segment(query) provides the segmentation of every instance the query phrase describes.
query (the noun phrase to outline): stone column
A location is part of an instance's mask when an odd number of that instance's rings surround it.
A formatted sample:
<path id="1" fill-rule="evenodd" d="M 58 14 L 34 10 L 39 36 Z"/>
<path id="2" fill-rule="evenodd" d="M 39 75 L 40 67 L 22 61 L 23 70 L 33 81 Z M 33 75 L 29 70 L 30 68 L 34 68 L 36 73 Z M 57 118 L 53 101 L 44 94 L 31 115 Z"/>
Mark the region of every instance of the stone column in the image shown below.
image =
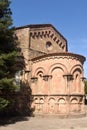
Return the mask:
<path id="1" fill-rule="evenodd" d="M 70 88 L 71 90 L 71 84 L 72 86 L 71 81 L 73 80 L 73 76 L 70 74 L 65 74 L 67 75 L 63 75 L 66 80 L 66 94 L 67 98 L 66 96 L 67 104 L 67 115 L 69 115 L 70 109 L 70 97 L 71 93 Z"/>
<path id="2" fill-rule="evenodd" d="M 46 99 L 45 105 L 46 111 L 44 112 L 49 113 L 49 108 L 48 110 L 49 106 L 49 102 L 50 92 L 50 79 L 53 77 L 50 75 L 45 75 L 44 74 L 43 79 L 45 82 L 46 89 L 48 89 L 48 93 L 47 91 L 46 96 L 47 94 Z"/>

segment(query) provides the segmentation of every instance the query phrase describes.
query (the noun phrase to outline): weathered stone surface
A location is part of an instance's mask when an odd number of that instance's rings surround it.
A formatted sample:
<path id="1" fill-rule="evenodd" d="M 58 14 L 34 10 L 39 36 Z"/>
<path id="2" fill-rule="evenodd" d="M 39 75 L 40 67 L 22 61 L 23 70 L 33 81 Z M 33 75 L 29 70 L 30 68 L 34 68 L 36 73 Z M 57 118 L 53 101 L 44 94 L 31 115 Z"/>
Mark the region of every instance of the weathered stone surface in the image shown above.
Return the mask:
<path id="1" fill-rule="evenodd" d="M 17 37 L 18 35 L 19 45 L 20 47 L 24 56 L 25 61 L 26 65 L 24 72 L 23 70 L 22 80 L 27 81 L 29 82 L 32 92 L 32 96 L 34 96 L 33 100 L 32 107 L 35 108 L 35 114 L 44 115 L 53 115 L 66 116 L 64 117 L 71 116 L 80 116 L 85 115 L 84 102 L 84 77 L 83 64 L 85 60 L 85 57 L 83 56 L 71 53 L 68 52 L 67 41 L 52 25 L 45 24 L 43 25 L 31 25 L 17 28 L 16 31 Z"/>

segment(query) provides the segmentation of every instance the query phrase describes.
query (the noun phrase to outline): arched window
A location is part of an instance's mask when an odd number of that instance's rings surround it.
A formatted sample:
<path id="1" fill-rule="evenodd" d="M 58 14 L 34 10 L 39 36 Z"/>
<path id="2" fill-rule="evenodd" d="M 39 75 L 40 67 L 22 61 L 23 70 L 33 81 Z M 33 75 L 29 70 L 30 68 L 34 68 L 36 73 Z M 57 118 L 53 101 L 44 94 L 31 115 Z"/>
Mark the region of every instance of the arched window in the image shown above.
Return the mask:
<path id="1" fill-rule="evenodd" d="M 46 46 L 47 50 L 50 50 L 48 51 L 52 50 L 53 47 L 51 42 L 49 40 L 47 43 L 46 41 Z"/>

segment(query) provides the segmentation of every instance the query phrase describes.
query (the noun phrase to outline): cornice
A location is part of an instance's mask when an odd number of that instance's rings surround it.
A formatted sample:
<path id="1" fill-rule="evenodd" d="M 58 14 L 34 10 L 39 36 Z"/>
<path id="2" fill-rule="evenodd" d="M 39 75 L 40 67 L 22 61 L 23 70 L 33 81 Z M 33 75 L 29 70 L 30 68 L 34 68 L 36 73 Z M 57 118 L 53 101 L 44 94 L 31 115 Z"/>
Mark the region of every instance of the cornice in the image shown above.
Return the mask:
<path id="1" fill-rule="evenodd" d="M 49 38 L 55 42 L 57 44 L 63 49 L 66 51 L 67 51 L 67 44 L 65 40 L 61 37 L 61 35 L 54 31 L 54 29 L 50 27 L 49 28 L 47 27 L 43 28 L 38 29 L 40 28 L 37 29 L 35 28 L 32 30 L 31 28 L 30 32 L 30 36 L 33 40 L 40 39 L 38 38 L 42 39 L 46 38 L 44 39 L 48 38 L 47 39 Z"/>
<path id="2" fill-rule="evenodd" d="M 51 24 L 31 24 L 33 25 L 28 25 L 17 27 L 14 29 L 17 30 L 25 28 L 30 28 L 31 32 L 33 28 L 34 30 L 35 28 L 38 29 L 44 28 L 45 29 L 47 27 L 52 28 L 55 32 L 56 33 L 59 35 L 60 35 L 60 38 L 61 36 L 66 43 L 66 49 L 68 52 L 67 45 L 67 41 L 65 37 Z M 56 36 L 55 38 L 53 34 L 50 34 L 51 38 L 52 36 L 55 41 L 56 39 L 57 44 L 59 42 Z M 46 32 L 45 31 L 45 36 L 49 34 L 51 32 Z M 33 34 L 35 35 L 37 35 L 41 32 L 38 32 L 38 34 L 35 34 L 36 32 Z M 42 31 L 43 35 L 44 35 L 44 33 Z"/>
<path id="3" fill-rule="evenodd" d="M 27 25 L 14 28 L 17 29 L 15 30 L 26 28 L 40 28 L 44 27 L 42 28 L 47 27 L 52 27 L 57 33 L 61 35 L 62 38 L 63 36 L 63 40 L 64 38 L 66 42 L 67 41 L 65 37 L 51 24 L 30 24 L 32 25 Z"/>
<path id="4" fill-rule="evenodd" d="M 36 57 L 30 60 L 34 62 L 42 61 L 48 59 L 56 59 L 54 58 L 59 59 L 61 59 L 59 58 L 66 59 L 64 58 L 69 59 L 74 59 L 78 60 L 83 64 L 86 59 L 84 56 L 77 54 L 66 52 L 62 52 L 64 53 L 53 53 L 44 55 L 37 57 Z"/>
<path id="5" fill-rule="evenodd" d="M 69 94 L 71 95 L 65 94 L 48 94 L 50 95 L 46 94 L 34 94 L 31 96 L 39 96 L 37 97 L 42 96 L 50 96 L 48 97 L 52 96 L 56 97 L 57 96 L 65 96 L 63 97 L 67 96 L 65 97 L 69 96 L 72 97 L 70 96 L 74 97 L 72 96 L 79 97 L 86 96 L 84 94 L 80 94 L 76 93 L 78 94 Z"/>

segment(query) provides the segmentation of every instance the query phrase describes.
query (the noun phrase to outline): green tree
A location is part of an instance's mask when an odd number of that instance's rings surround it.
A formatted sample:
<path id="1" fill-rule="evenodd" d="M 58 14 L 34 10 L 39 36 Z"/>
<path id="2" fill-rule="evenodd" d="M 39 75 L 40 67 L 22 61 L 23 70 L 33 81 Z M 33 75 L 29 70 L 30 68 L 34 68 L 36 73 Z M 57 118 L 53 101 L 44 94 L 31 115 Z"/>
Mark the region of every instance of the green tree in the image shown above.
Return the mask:
<path id="1" fill-rule="evenodd" d="M 87 80 L 85 80 L 85 94 L 87 94 Z"/>
<path id="2" fill-rule="evenodd" d="M 12 13 L 10 7 L 9 8 L 10 4 L 10 0 L 0 0 L 0 111 L 6 110 L 6 108 L 9 108 L 7 107 L 14 103 L 14 101 L 12 97 L 11 99 L 11 95 L 14 93 L 18 86 L 15 83 L 14 85 L 15 74 L 18 68 L 14 66 L 17 65 L 18 59 L 17 61 L 18 57 L 18 52 L 16 38 L 14 34 L 14 30 L 13 26 L 12 17 L 11 18 Z"/>

